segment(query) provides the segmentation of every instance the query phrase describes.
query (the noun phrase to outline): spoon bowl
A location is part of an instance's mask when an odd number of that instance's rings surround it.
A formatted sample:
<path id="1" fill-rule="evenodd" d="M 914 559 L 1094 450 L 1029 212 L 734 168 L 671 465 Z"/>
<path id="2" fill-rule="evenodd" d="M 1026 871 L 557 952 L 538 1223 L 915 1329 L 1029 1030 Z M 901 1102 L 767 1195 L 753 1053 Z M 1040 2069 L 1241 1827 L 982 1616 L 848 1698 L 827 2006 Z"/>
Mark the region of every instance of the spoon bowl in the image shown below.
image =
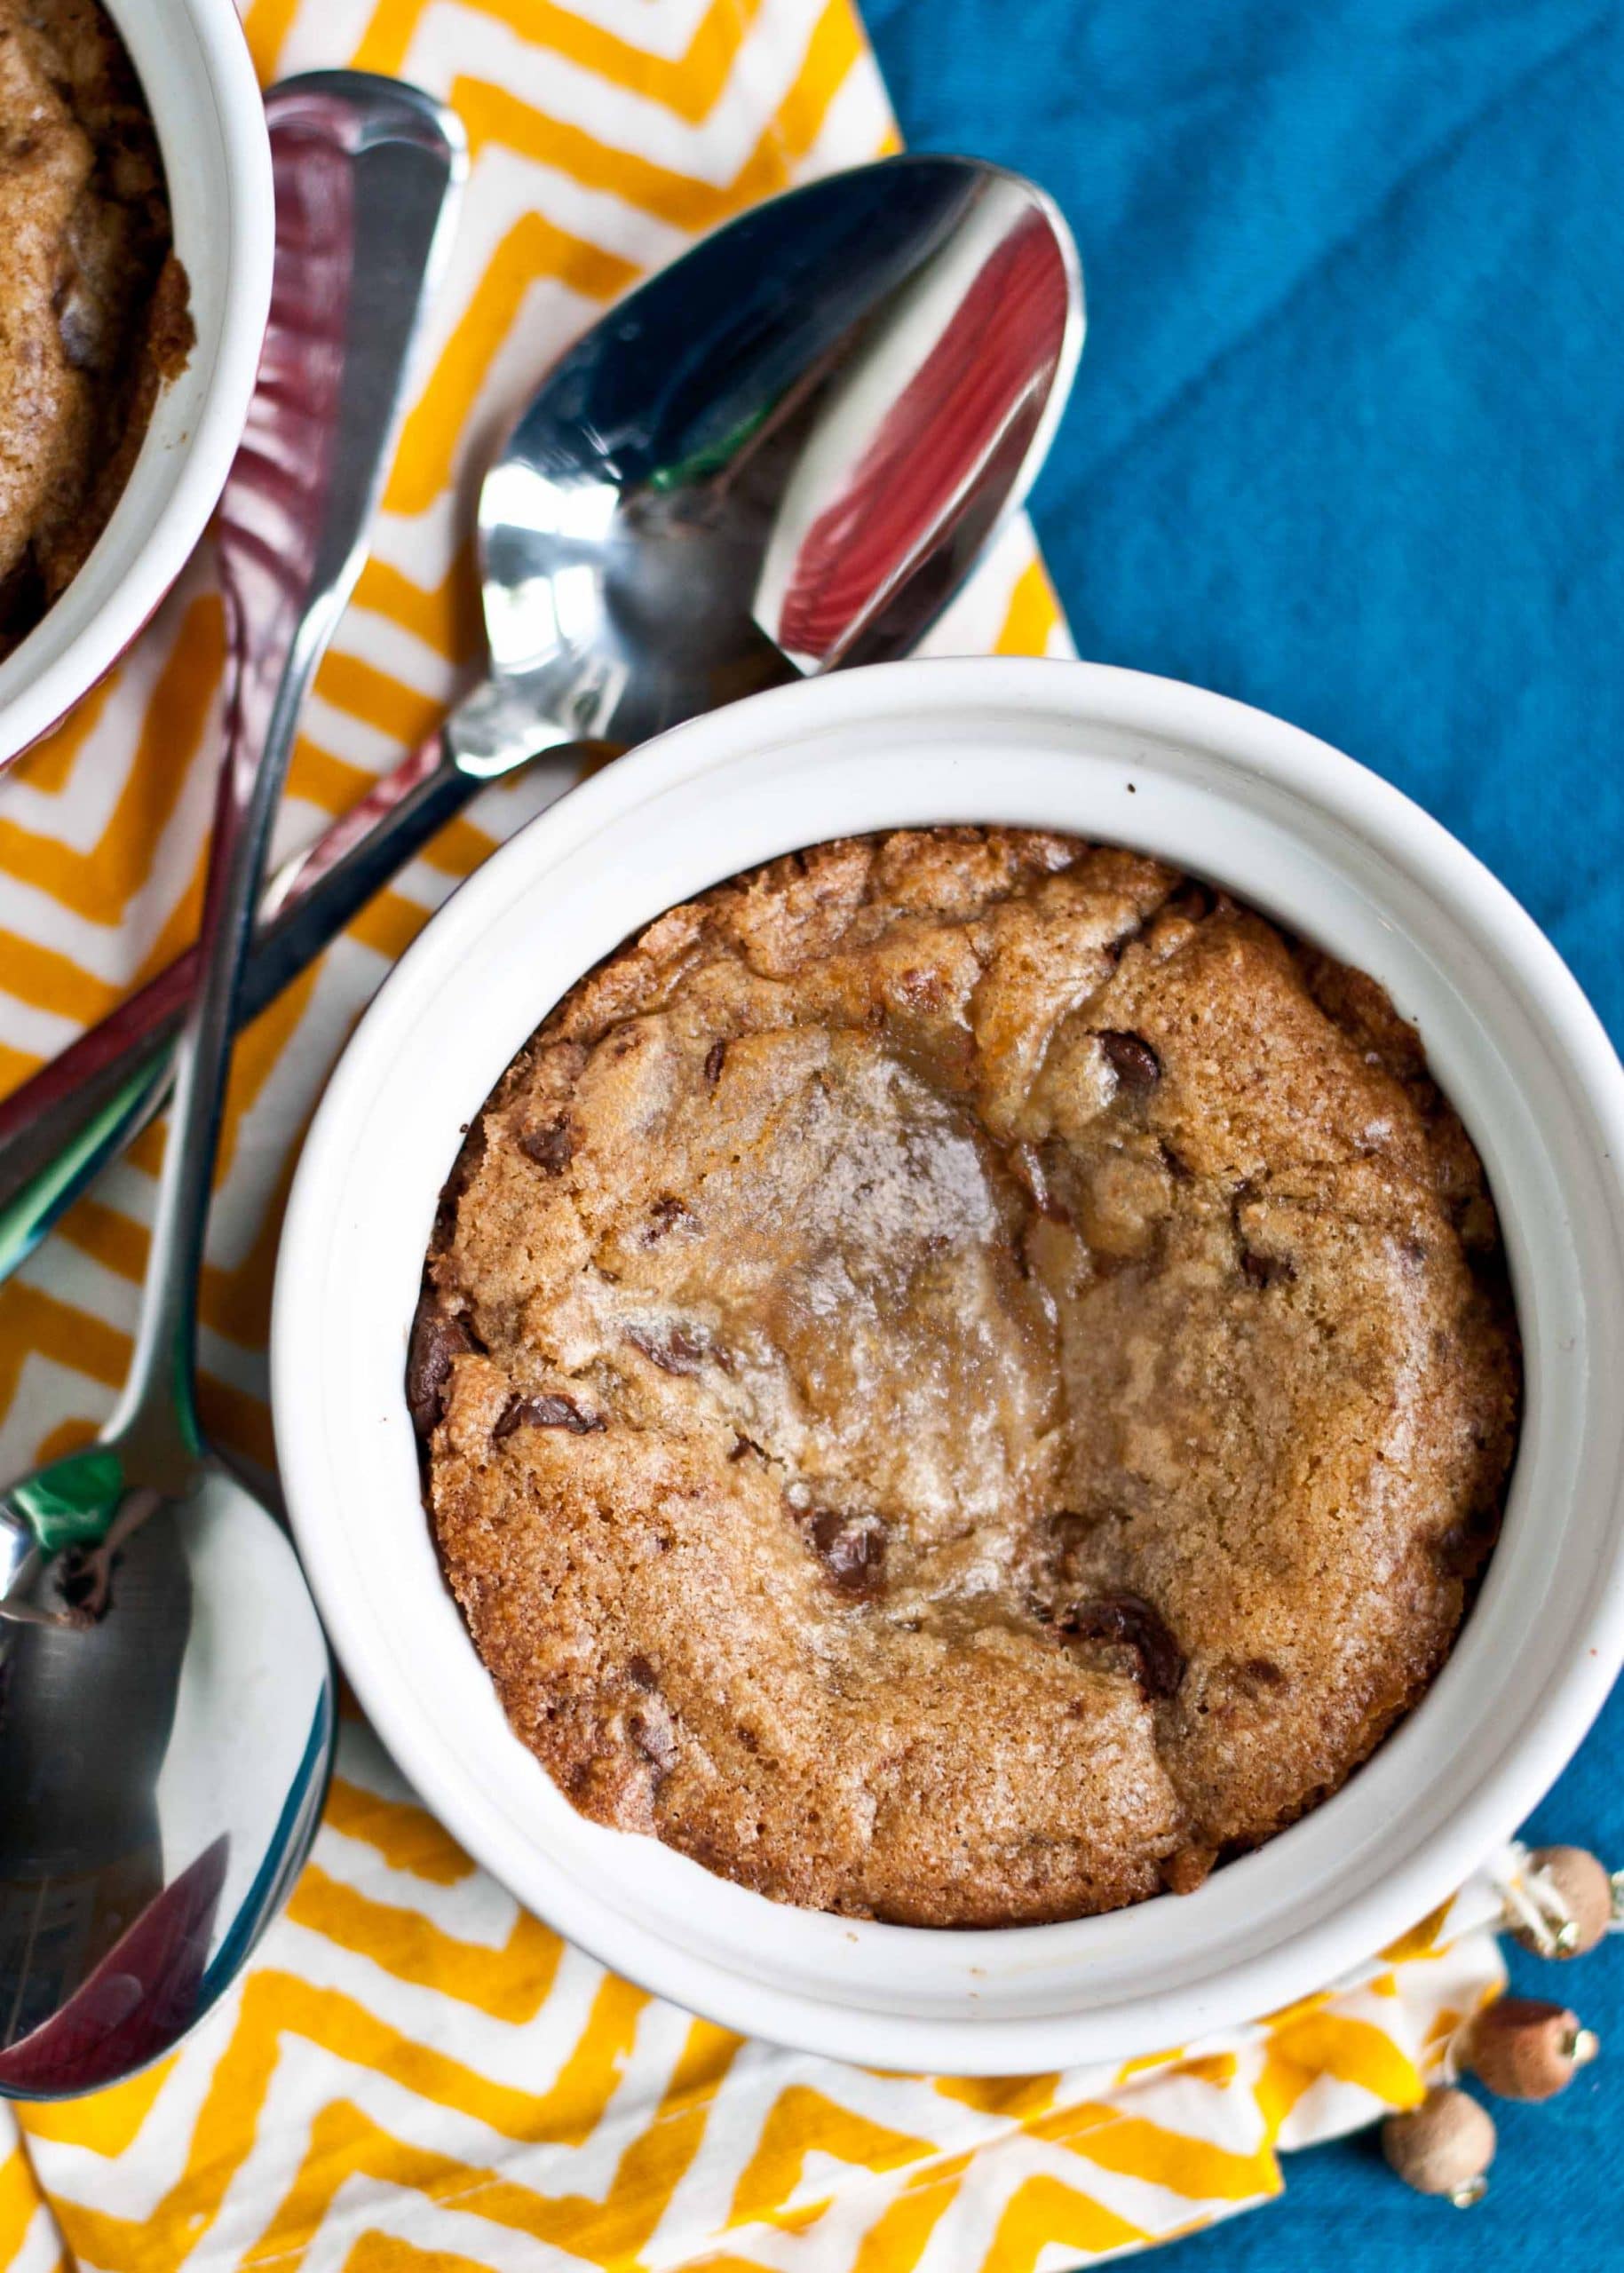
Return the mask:
<path id="1" fill-rule="evenodd" d="M 267 895 L 240 998 L 239 1018 L 255 1017 L 430 837 L 495 776 L 533 768 L 556 796 L 577 782 L 586 763 L 739 697 L 850 662 L 891 661 L 912 651 L 1032 486 L 1068 394 L 1085 323 L 1078 259 L 1065 222 L 1042 192 L 1025 178 L 963 157 L 904 156 L 840 173 L 783 194 L 718 229 L 620 302 L 544 376 L 485 473 L 477 522 L 488 669 L 448 720 L 279 873 Z M 80 1191 L 161 1107 L 194 969 L 189 954 L 176 961 L 0 1105 L 0 1279 L 15 1268 Z"/>
<path id="2" fill-rule="evenodd" d="M 1029 180 L 978 160 L 907 155 L 827 178 L 749 210 L 631 293 L 552 368 L 497 451 L 480 489 L 477 532 L 490 675 L 448 723 L 449 752 L 471 771 L 498 772 L 552 743 L 628 746 L 753 692 L 850 662 L 883 661 L 911 651 L 1031 485 L 1069 392 L 1084 329 L 1080 270 L 1069 232 L 1051 201 Z"/>
<path id="3" fill-rule="evenodd" d="M 332 1745 L 334 1705 L 329 1655 L 291 1543 L 260 1497 L 216 1456 L 206 1457 L 184 1493 L 143 1508 L 117 1485 L 98 1512 L 114 1528 L 135 1503 L 142 1517 L 117 1544 L 116 1614 L 75 1630 L 58 1623 L 20 1626 L 0 1675 L 7 1691 L 0 1757 L 0 1821 L 7 1826 L 0 1869 L 0 2089 L 31 2097 L 96 2089 L 159 2055 L 214 2001 L 284 1897 L 320 1813 Z M 110 1479 L 99 1446 L 45 1470 L 35 1485 L 77 1498 L 87 1514 Z"/>

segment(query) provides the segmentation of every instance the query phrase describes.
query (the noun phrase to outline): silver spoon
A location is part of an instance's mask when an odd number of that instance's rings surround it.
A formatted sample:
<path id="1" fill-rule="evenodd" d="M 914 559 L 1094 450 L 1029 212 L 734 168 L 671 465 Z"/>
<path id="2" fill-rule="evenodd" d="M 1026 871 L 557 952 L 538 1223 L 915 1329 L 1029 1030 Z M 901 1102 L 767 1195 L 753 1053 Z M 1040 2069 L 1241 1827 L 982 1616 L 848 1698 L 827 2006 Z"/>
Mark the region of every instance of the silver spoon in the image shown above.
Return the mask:
<path id="1" fill-rule="evenodd" d="M 1063 219 L 1033 184 L 986 164 L 947 157 L 903 157 L 838 175 L 773 200 L 719 230 L 619 304 L 551 370 L 489 466 L 479 504 L 479 551 L 491 669 L 440 729 L 277 877 L 246 974 L 238 1016 L 255 1016 L 441 824 L 492 778 L 539 764 L 559 793 L 578 777 L 584 755 L 630 743 L 695 712 L 801 673 L 909 653 L 1032 485 L 1068 393 L 1083 330 L 1077 257 Z M 73 1198 L 161 1106 L 193 973 L 183 957 L 0 1105 L 0 1276 L 16 1266 Z"/>
<path id="2" fill-rule="evenodd" d="M 331 1660 L 292 1547 L 266 1501 L 202 1439 L 195 1401 L 196 1290 L 238 984 L 295 722 L 308 682 L 357 574 L 400 400 L 404 370 L 466 159 L 460 128 L 438 104 L 394 81 L 336 72 L 290 82 L 270 99 L 278 189 L 278 249 L 270 323 L 250 424 L 222 499 L 218 554 L 228 623 L 227 722 L 200 939 L 199 981 L 177 1049 L 176 1089 L 134 1358 L 124 1395 L 98 1442 L 29 1476 L 0 1499 L 0 2095 L 41 2098 L 106 2085 L 169 2048 L 233 1981 L 306 1853 L 325 1793 L 335 1720 Z"/>

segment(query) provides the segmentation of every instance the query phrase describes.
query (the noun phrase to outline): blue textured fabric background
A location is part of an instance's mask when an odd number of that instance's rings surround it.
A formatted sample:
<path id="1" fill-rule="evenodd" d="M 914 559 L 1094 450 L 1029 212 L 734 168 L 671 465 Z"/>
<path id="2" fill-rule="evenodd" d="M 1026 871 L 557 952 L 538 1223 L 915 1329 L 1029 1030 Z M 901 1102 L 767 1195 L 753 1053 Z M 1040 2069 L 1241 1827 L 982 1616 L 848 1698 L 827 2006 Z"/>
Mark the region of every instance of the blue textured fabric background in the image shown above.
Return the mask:
<path id="1" fill-rule="evenodd" d="M 987 155 L 1030 173 L 1058 197 L 1082 249 L 1091 321 L 1076 391 L 1034 513 L 1082 654 L 1204 683 L 1307 726 L 1400 785 L 1465 840 L 1533 910 L 1624 1043 L 1624 12 L 1611 0 L 866 0 L 866 14 L 909 144 Z M 1286 2201 L 1177 2246 L 1166 2261 L 1184 2273 L 1285 2267 L 1510 2267 L 1571 2273 L 1624 2266 L 1624 1936 L 1567 1968 L 1519 1962 L 1519 1987 L 1573 2000 L 1612 2049 L 1555 2105 L 1497 2110 L 1501 2146 L 1489 2200 L 1469 2216 L 1414 2197 L 1388 2176 L 1369 2139 L 1293 2158 Z M 1532 1826 L 1624 1863 L 1623 1692 Z"/>

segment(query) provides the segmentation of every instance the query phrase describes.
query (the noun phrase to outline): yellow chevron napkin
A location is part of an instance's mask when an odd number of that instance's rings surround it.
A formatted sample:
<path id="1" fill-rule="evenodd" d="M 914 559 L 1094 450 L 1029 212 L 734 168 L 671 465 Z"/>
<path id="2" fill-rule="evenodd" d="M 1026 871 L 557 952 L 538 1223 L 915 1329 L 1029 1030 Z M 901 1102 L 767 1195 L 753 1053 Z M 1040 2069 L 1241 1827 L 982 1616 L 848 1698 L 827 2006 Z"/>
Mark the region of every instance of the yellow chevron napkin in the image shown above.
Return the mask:
<path id="1" fill-rule="evenodd" d="M 417 1806 L 362 1723 L 344 1726 L 337 1780 L 309 1870 L 245 1981 L 177 2055 L 122 2088 L 67 2106 L 0 2113 L 0 2268 L 38 2273 L 66 2264 L 135 2273 L 265 2266 L 400 2273 L 531 2265 L 829 2273 L 1031 2273 L 1171 2237 L 1277 2192 L 1278 2153 L 1418 2099 L 1458 2022 L 1501 1984 L 1490 1875 L 1352 1983 L 1235 2036 L 1132 2067 L 975 2084 L 874 2074 L 745 2042 L 634 1991 L 520 1912 Z M 318 680 L 292 768 L 280 850 L 306 840 L 440 716 L 479 650 L 464 506 L 490 441 L 549 361 L 606 303 L 717 221 L 787 185 L 895 147 L 895 125 L 849 0 L 250 0 L 246 26 L 264 78 L 343 60 L 405 75 L 451 101 L 468 126 L 474 166 L 459 240 L 367 570 Z M 221 613 L 205 551 L 122 669 L 0 787 L 0 1089 L 20 1080 L 172 955 L 194 929 L 217 739 Z M 536 790 L 495 788 L 447 830 L 245 1037 L 234 1069 L 202 1298 L 202 1355 L 210 1427 L 268 1462 L 263 1346 L 276 1230 L 300 1130 L 360 1007 L 448 889 L 536 807 Z M 126 1367 L 161 1141 L 150 1132 L 0 1295 L 0 1469 L 14 1472 L 90 1435 Z M 931 638 L 934 652 L 1070 652 L 1028 528 L 1015 527 Z"/>
<path id="2" fill-rule="evenodd" d="M 14 2273 L 51 2273 L 63 2262 L 131 2273 L 278 2267 L 363 2273 L 475 2273 L 476 2268 L 608 2269 L 623 2273 L 1042 2273 L 1176 2236 L 1268 2198 L 1281 2187 L 1278 2155 L 1419 2099 L 1455 2029 L 1501 1981 L 1493 1930 L 1501 1897 L 1487 1875 L 1357 1981 L 1233 2036 L 1131 2066 L 978 2083 L 877 2074 L 749 2042 L 633 1990 L 516 1908 L 411 1799 L 367 1729 L 345 1727 L 338 1778 L 311 1865 L 243 1984 L 175 2056 L 119 2088 L 73 2104 L 22 2110 L 22 2138 L 9 2163 L 0 2142 L 0 2263 Z"/>

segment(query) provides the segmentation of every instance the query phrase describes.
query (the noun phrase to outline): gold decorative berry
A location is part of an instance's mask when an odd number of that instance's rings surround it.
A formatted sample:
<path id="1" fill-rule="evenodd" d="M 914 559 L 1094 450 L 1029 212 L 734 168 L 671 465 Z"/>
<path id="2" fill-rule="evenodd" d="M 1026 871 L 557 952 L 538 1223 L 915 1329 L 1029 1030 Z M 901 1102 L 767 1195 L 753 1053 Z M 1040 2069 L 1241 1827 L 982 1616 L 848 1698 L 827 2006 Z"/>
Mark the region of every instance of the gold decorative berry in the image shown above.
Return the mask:
<path id="1" fill-rule="evenodd" d="M 1578 2068 L 1595 2057 L 1599 2047 L 1594 2034 L 1583 2028 L 1572 2010 L 1545 2000 L 1508 1996 L 1489 2006 L 1470 2025 L 1459 2050 L 1460 2063 L 1491 2091 L 1502 2097 L 1525 2101 L 1545 2101 L 1565 2088 Z"/>
<path id="2" fill-rule="evenodd" d="M 1604 1865 L 1588 1851 L 1573 1846 L 1555 1846 L 1536 1849 L 1529 1858 L 1528 1876 L 1543 1897 L 1537 1905 L 1544 1925 L 1527 1919 L 1513 1925 L 1514 1936 L 1523 1946 L 1540 1955 L 1565 1959 L 1584 1954 L 1595 1947 L 1607 1932 L 1614 1916 L 1615 1886 Z"/>
<path id="3" fill-rule="evenodd" d="M 1448 2198 L 1457 2207 L 1467 2207 L 1481 2199 L 1487 2188 L 1486 2173 L 1495 2155 L 1496 2130 L 1490 2113 L 1463 2090 L 1439 2086 L 1414 2110 L 1390 2117 L 1382 2128 L 1382 2145 L 1388 2163 L 1398 2177 L 1420 2193 Z"/>

